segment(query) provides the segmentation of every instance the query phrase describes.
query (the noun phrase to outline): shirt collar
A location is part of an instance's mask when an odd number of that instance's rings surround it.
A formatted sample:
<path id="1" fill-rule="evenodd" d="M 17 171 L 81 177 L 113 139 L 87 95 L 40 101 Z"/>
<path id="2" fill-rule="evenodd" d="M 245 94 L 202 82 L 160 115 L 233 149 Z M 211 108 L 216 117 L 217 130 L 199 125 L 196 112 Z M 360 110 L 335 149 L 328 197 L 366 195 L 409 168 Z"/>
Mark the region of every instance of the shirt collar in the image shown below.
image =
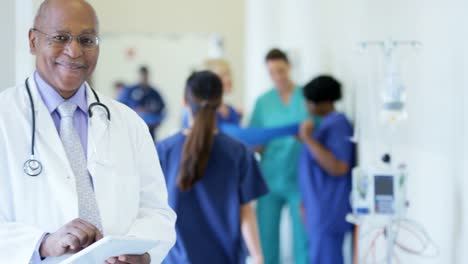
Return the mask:
<path id="1" fill-rule="evenodd" d="M 77 105 L 79 109 L 85 113 L 87 113 L 88 109 L 86 87 L 87 86 L 83 83 L 75 94 L 71 98 L 67 99 L 62 98 L 60 94 L 51 86 L 44 80 L 42 78 L 36 71 L 34 74 L 34 79 L 40 95 L 50 113 L 54 112 L 60 104 L 64 102 L 64 101 L 68 101 L 73 103 Z"/>

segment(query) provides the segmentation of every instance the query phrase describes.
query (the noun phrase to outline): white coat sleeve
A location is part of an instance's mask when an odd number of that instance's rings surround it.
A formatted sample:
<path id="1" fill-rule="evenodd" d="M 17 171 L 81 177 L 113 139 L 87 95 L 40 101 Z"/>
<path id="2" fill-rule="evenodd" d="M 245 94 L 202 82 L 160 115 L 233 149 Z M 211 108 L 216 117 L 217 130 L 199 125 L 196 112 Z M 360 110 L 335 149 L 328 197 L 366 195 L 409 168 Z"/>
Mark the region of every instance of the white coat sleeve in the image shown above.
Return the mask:
<path id="1" fill-rule="evenodd" d="M 151 256 L 151 263 L 161 263 L 169 251 L 175 243 L 176 236 L 175 229 L 176 214 L 168 205 L 167 189 L 165 181 L 159 161 L 154 143 L 145 124 L 141 121 L 138 127 L 136 141 L 135 156 L 137 163 L 137 168 L 140 179 L 140 206 L 137 218 L 131 227 L 128 235 L 133 236 L 150 239 L 154 239 L 160 242 L 157 247 L 149 252 Z"/>

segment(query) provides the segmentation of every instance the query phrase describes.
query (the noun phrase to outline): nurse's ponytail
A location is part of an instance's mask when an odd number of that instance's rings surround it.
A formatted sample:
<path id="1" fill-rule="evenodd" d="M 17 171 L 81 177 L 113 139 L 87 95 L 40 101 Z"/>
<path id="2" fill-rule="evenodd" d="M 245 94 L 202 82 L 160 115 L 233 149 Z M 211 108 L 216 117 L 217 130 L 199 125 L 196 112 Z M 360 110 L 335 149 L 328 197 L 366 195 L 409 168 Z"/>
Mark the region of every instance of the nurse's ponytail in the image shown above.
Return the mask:
<path id="1" fill-rule="evenodd" d="M 207 71 L 193 73 L 188 79 L 185 92 L 185 98 L 191 110 L 193 118 L 193 123 L 184 145 L 183 150 L 179 176 L 177 182 L 178 187 L 183 191 L 189 190 L 203 176 L 208 163 L 214 138 L 214 134 L 216 127 L 216 112 L 222 101 L 222 83 L 218 76 L 211 72 Z"/>

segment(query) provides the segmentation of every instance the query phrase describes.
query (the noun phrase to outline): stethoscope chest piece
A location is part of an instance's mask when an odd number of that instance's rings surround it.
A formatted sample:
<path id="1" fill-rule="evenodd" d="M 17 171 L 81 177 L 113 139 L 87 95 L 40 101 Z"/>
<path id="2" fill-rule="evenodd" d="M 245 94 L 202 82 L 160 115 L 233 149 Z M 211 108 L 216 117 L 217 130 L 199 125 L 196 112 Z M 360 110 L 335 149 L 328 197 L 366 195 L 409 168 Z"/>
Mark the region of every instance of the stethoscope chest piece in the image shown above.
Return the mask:
<path id="1" fill-rule="evenodd" d="M 43 168 L 41 163 L 37 160 L 33 158 L 28 160 L 24 163 L 24 171 L 27 175 L 32 176 L 37 176 L 41 173 Z"/>

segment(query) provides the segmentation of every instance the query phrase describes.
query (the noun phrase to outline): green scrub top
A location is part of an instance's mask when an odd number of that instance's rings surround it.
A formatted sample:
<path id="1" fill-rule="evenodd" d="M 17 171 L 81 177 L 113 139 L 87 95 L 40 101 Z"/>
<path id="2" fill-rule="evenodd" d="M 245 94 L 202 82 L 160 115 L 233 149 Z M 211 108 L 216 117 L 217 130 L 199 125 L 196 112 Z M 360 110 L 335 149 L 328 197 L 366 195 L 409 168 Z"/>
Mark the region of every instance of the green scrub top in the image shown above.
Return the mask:
<path id="1" fill-rule="evenodd" d="M 266 181 L 271 192 L 275 193 L 294 192 L 298 192 L 297 173 L 298 160 L 301 144 L 295 137 L 290 136 L 271 141 L 265 146 L 260 165 Z M 306 110 L 303 96 L 302 87 L 296 87 L 291 95 L 289 103 L 285 104 L 281 99 L 278 90 L 274 88 L 267 92 L 257 99 L 253 113 L 249 125 L 253 127 L 265 128 L 286 125 L 300 122 L 307 119 L 308 115 Z"/>

